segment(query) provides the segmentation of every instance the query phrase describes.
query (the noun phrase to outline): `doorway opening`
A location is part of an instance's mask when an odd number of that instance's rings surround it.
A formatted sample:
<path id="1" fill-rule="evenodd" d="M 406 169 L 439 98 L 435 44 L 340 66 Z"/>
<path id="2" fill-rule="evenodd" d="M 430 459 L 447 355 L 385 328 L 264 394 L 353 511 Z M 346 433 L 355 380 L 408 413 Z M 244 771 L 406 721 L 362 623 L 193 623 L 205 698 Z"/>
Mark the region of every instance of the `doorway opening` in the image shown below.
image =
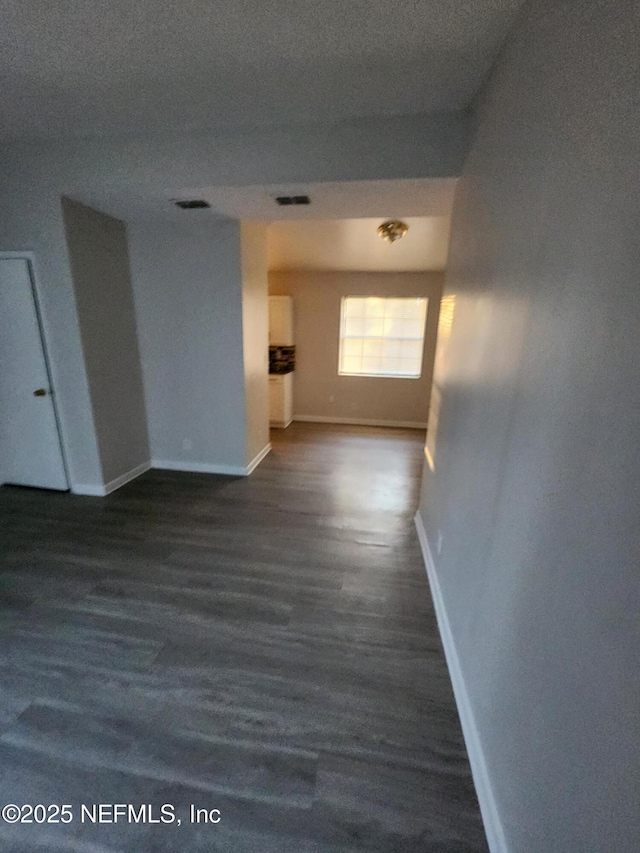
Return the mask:
<path id="1" fill-rule="evenodd" d="M 292 347 L 292 372 L 288 378 L 270 376 L 271 426 L 287 426 L 292 420 L 349 425 L 427 429 L 440 300 L 444 283 L 444 269 L 448 252 L 450 210 L 444 205 L 430 216 L 402 218 L 409 227 L 402 239 L 390 244 L 380 239 L 381 218 L 336 219 L 281 219 L 268 224 L 268 269 L 272 348 L 277 342 L 272 331 L 279 326 L 275 305 L 287 305 L 289 338 L 286 343 Z M 280 357 L 287 350 L 278 348 Z M 274 389 L 283 386 L 279 395 Z"/>

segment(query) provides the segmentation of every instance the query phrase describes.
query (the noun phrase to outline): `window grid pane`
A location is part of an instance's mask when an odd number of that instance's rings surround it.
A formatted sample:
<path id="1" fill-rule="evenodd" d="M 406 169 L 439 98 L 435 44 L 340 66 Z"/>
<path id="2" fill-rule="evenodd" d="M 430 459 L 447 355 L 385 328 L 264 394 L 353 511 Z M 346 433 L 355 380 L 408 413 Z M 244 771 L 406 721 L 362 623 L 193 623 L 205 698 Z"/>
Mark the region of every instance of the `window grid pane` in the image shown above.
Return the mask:
<path id="1" fill-rule="evenodd" d="M 341 311 L 339 374 L 414 378 L 419 378 L 421 374 L 424 337 L 428 300 L 424 298 L 343 297 Z"/>

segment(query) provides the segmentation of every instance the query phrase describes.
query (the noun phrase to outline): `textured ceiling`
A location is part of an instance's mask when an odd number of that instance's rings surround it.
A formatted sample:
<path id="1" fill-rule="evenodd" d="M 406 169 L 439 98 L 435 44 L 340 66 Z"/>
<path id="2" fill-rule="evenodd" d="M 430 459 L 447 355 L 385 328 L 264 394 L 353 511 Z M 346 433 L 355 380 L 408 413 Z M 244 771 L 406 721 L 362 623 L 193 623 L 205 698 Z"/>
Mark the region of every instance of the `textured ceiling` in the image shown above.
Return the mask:
<path id="1" fill-rule="evenodd" d="M 450 222 L 450 216 L 432 216 L 417 218 L 405 217 L 404 221 L 409 227 L 407 234 L 397 242 L 390 244 L 382 240 L 376 232 L 382 218 L 288 221 L 273 222 L 268 228 L 268 263 L 270 271 L 310 270 L 325 271 L 385 271 L 408 272 L 444 270 L 448 253 Z"/>
<path id="2" fill-rule="evenodd" d="M 373 181 L 356 181 L 337 183 L 299 184 L 235 187 L 216 187 L 185 190 L 176 194 L 176 198 L 194 198 L 206 200 L 211 206 L 210 210 L 182 212 L 168 200 L 149 206 L 147 215 L 171 213 L 174 220 L 183 222 L 195 216 L 207 218 L 212 215 L 236 219 L 261 220 L 265 221 L 286 220 L 351 219 L 375 216 L 386 218 L 395 217 L 449 216 L 452 211 L 456 182 L 454 178 Z M 274 199 L 278 196 L 309 194 L 311 204 L 307 206 L 278 206 Z"/>
<path id="3" fill-rule="evenodd" d="M 104 135 L 296 122 L 457 110 L 467 105 L 487 72 L 521 0 L 331 0 L 139 0 L 0 0 L 0 137 Z"/>

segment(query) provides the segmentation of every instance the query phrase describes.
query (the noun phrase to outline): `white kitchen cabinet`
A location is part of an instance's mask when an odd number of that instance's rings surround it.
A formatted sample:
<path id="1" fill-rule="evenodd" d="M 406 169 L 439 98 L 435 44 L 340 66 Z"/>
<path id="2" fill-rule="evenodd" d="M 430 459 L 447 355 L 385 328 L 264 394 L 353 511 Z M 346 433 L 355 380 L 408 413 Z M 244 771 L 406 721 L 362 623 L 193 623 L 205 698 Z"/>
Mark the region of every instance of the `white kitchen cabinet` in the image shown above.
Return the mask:
<path id="1" fill-rule="evenodd" d="M 270 425 L 276 427 L 287 427 L 291 422 L 293 418 L 293 373 L 279 375 L 269 375 L 269 413 Z"/>
<path id="2" fill-rule="evenodd" d="M 293 316 L 293 301 L 291 296 L 269 296 L 269 345 L 292 346 L 294 343 Z"/>

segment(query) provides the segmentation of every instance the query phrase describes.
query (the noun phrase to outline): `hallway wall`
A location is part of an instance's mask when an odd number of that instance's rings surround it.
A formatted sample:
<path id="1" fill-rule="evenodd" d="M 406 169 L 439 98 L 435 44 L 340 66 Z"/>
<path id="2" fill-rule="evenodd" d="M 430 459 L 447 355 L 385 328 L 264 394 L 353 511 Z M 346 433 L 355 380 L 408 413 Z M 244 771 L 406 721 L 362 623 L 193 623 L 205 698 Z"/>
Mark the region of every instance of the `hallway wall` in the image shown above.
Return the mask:
<path id="1" fill-rule="evenodd" d="M 512 853 L 565 853 L 581 851 L 631 853 L 640 849 L 638 694 L 639 605 L 640 407 L 640 289 L 637 282 L 640 265 L 640 115 L 638 98 L 640 17 L 637 3 L 530 2 L 494 71 L 476 111 L 477 135 L 458 188 L 445 293 L 455 299 L 454 322 L 437 358 L 435 379 L 443 392 L 433 471 L 426 465 L 420 514 L 427 533 L 448 619 L 507 844 Z"/>
<path id="2" fill-rule="evenodd" d="M 150 459 L 147 425 L 125 225 L 121 221 L 66 198 L 62 202 L 66 234 L 86 368 L 89 380 L 91 402 L 99 448 L 103 482 L 108 484 L 149 463 Z"/>
<path id="3" fill-rule="evenodd" d="M 180 226 L 162 222 L 135 224 L 129 228 L 130 250 L 153 466 L 240 474 L 246 463 L 241 280 L 239 222 L 212 220 Z"/>
<path id="4" fill-rule="evenodd" d="M 267 256 L 267 227 L 265 223 L 242 221 L 240 225 L 240 249 L 242 297 L 242 329 L 244 362 L 246 451 L 245 463 L 248 467 L 269 445 L 268 334 L 268 279 Z"/>

